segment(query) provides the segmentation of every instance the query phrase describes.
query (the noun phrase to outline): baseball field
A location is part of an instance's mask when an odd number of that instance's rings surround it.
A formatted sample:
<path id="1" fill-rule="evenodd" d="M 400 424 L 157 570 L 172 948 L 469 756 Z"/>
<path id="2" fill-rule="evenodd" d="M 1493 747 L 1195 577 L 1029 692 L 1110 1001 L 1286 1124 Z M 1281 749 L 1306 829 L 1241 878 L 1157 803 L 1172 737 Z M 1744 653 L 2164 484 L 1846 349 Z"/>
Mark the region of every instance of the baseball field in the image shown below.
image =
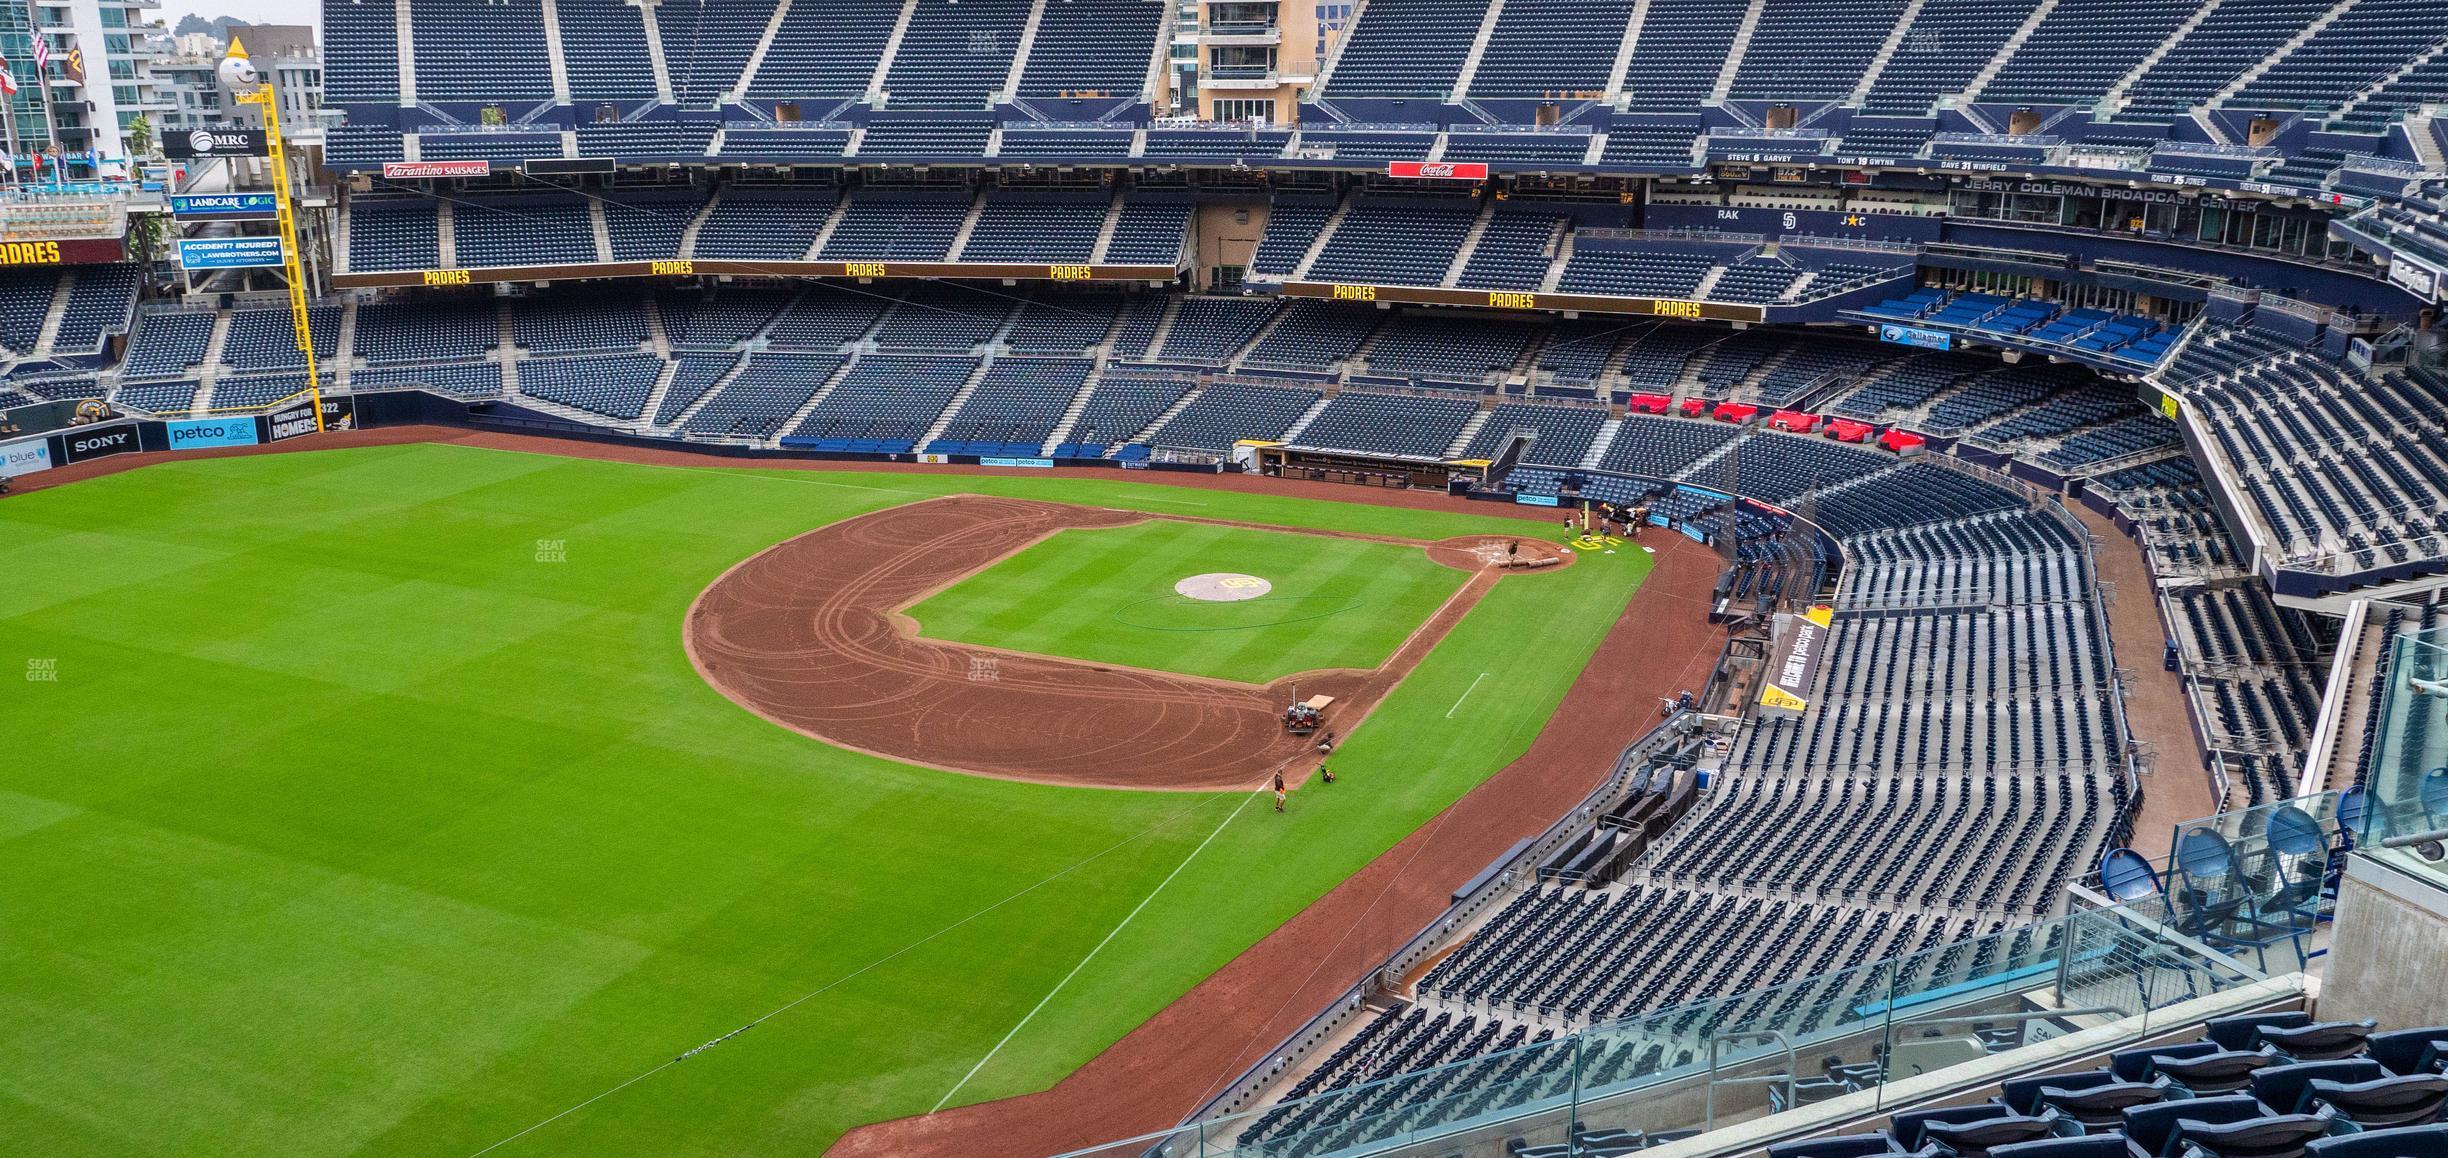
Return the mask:
<path id="1" fill-rule="evenodd" d="M 1244 680 L 1384 656 L 1465 578 L 1403 546 L 1252 529 L 1197 543 L 1182 518 L 1416 540 L 1519 531 L 1519 521 L 1083 477 L 873 474 L 644 466 L 441 445 L 407 445 L 167 463 L 1 501 L 0 505 L 0 1123 L 7 1150 L 29 1153 L 722 1154 L 820 1149 L 855 1125 L 1046 1088 L 1523 752 L 1649 569 L 1637 551 L 1496 582 L 1346 741 L 1335 786 L 1303 788 L 1285 816 L 1251 791 L 1121 791 L 967 776 L 840 750 L 752 715 L 701 678 L 681 640 L 692 601 L 739 562 L 814 528 L 952 494 L 993 495 L 1175 517 L 1047 538 L 912 608 L 924 629 L 980 645 Z M 1182 633 L 1166 585 L 1196 571 L 1249 572 L 1331 613 L 1298 634 L 1278 615 Z M 1084 559 L 1134 535 L 1156 536 L 1079 577 Z"/>

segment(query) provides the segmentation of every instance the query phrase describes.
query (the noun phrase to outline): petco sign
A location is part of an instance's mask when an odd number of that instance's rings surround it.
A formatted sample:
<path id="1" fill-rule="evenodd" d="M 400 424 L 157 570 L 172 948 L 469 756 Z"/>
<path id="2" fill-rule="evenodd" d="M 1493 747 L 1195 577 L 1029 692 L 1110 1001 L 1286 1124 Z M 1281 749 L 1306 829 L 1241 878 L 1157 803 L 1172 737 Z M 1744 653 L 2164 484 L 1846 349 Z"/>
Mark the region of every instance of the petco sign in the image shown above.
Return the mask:
<path id="1" fill-rule="evenodd" d="M 1437 180 L 1485 180 L 1491 175 L 1487 163 L 1423 162 L 1389 162 L 1388 174 L 1392 177 Z"/>
<path id="2" fill-rule="evenodd" d="M 381 169 L 385 179 L 433 179 L 483 177 L 491 172 L 491 163 L 484 160 L 459 160 L 424 162 L 386 162 Z"/>

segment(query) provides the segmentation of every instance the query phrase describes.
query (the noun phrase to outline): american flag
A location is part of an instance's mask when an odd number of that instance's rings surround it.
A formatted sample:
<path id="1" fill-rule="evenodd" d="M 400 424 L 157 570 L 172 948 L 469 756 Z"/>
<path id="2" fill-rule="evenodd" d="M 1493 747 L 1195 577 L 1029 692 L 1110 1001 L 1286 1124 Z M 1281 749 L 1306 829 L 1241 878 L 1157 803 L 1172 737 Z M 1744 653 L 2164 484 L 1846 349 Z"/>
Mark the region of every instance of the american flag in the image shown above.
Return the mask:
<path id="1" fill-rule="evenodd" d="M 32 54 L 38 73 L 45 71 L 50 59 L 50 51 L 46 38 L 38 34 L 32 37 Z"/>

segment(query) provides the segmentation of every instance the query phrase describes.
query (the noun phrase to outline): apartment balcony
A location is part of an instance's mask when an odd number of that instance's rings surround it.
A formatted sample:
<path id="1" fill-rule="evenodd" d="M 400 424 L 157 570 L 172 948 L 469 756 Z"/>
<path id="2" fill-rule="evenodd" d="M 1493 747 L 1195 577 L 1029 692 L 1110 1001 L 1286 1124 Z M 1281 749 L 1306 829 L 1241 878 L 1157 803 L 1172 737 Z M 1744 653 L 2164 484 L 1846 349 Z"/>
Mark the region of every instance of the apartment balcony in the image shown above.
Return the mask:
<path id="1" fill-rule="evenodd" d="M 1200 30 L 1199 43 L 1213 46 L 1278 46 L 1282 40 L 1281 28 L 1272 21 L 1211 21 Z"/>

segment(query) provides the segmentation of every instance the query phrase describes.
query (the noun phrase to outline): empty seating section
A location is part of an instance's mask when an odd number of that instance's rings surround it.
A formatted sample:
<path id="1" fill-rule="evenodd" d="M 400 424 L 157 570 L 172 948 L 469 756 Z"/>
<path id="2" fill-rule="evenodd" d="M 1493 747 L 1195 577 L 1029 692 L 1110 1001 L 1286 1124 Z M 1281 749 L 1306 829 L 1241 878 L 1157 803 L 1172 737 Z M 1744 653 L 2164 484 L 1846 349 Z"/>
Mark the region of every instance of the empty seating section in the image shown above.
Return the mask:
<path id="1" fill-rule="evenodd" d="M 959 260 L 977 262 L 1049 262 L 1086 263 L 1092 259 L 1111 204 L 1102 198 L 1091 201 L 1054 200 L 1025 196 L 990 197 L 980 211 L 971 233 L 960 252 Z"/>
<path id="2" fill-rule="evenodd" d="M 675 360 L 671 380 L 650 422 L 657 426 L 670 426 L 740 365 L 740 359 L 731 355 L 697 356 L 682 355 Z"/>
<path id="3" fill-rule="evenodd" d="M 1106 372 L 1096 383 L 1068 436 L 1070 441 L 1057 448 L 1057 453 L 1085 457 L 1100 457 L 1108 448 L 1132 440 L 1189 391 L 1191 384 L 1187 379 L 1143 377 Z"/>
<path id="4" fill-rule="evenodd" d="M 904 7 L 903 0 L 828 0 L 820 4 L 794 4 L 784 15 L 747 91 L 751 99 L 782 101 L 843 101 L 858 98 L 868 92 L 879 58 Z"/>
<path id="5" fill-rule="evenodd" d="M 575 134 L 579 156 L 609 157 L 633 161 L 694 161 L 711 155 L 717 125 L 709 120 L 687 121 L 652 121 L 578 124 Z"/>
<path id="6" fill-rule="evenodd" d="M 350 199 L 349 269 L 358 272 L 431 269 L 440 266 L 436 201 L 422 197 L 362 197 Z"/>
<path id="7" fill-rule="evenodd" d="M 1080 294 L 1022 301 L 1003 341 L 1014 353 L 1078 355 L 1104 343 L 1124 307 L 1125 299 L 1121 295 Z"/>
<path id="8" fill-rule="evenodd" d="M 645 317 L 636 298 L 627 294 L 609 293 L 578 298 L 557 296 L 520 304 L 513 312 L 513 336 L 515 344 L 534 353 L 634 350 L 650 339 Z"/>
<path id="9" fill-rule="evenodd" d="M 463 267 L 520 266 L 593 262 L 599 260 L 587 201 L 573 196 L 549 195 L 459 200 L 454 207 L 457 264 Z"/>
<path id="10" fill-rule="evenodd" d="M 2273 554 L 2298 565 L 2343 572 L 2448 557 L 2448 451 L 2448 386 L 2424 370 L 2388 373 L 2371 385 L 2360 384 L 2347 367 L 2312 353 L 2292 352 L 2263 359 L 2184 390 L 2188 407 L 2242 489 L 2242 505 L 2266 528 Z"/>
<path id="11" fill-rule="evenodd" d="M 1870 88 L 1865 101 L 1865 111 L 1917 115 L 1929 113 L 1941 96 L 1963 92 L 2037 7 L 2040 0 L 1926 0 L 1902 43 Z"/>
<path id="12" fill-rule="evenodd" d="M 1712 256 L 1694 252 L 1586 247 L 1576 248 L 1561 277 L 1559 288 L 1565 292 L 1675 298 L 1693 298 L 1714 264 Z"/>
<path id="13" fill-rule="evenodd" d="M 1452 91 L 1486 14 L 1486 0 L 1372 0 L 1357 10 L 1357 20 L 1345 34 L 1323 89 L 1324 96 L 1444 97 Z"/>
<path id="14" fill-rule="evenodd" d="M 755 354 L 709 399 L 680 426 L 688 434 L 717 437 L 770 438 L 841 370 L 841 359 L 832 356 Z"/>
<path id="15" fill-rule="evenodd" d="M 2240 108 L 2290 109 L 2336 107 L 2390 76 L 2438 38 L 2435 7 L 2424 0 L 2360 0 L 2245 86 L 2226 104 Z"/>
<path id="16" fill-rule="evenodd" d="M 837 205 L 838 191 L 828 186 L 759 187 L 735 185 L 724 190 L 706 215 L 693 242 L 692 257 L 743 260 L 798 260 L 807 256 Z"/>
<path id="17" fill-rule="evenodd" d="M 1249 351 L 1245 361 L 1248 365 L 1311 371 L 1328 371 L 1352 356 L 1379 323 L 1374 310 L 1349 308 L 1326 302 L 1295 300 L 1285 302 L 1282 317 Z"/>
<path id="18" fill-rule="evenodd" d="M 656 87 L 639 6 L 614 0 L 556 0 L 556 17 L 568 79 L 569 94 L 573 102 L 643 100 L 656 96 Z"/>
<path id="19" fill-rule="evenodd" d="M 907 290 L 900 302 L 889 309 L 870 337 L 884 350 L 927 350 L 965 353 L 990 341 L 1003 327 L 1015 303 L 1011 298 L 955 285 L 922 283 Z M 818 299 L 811 297 L 802 307 Z"/>
<path id="20" fill-rule="evenodd" d="M 1276 307 L 1272 301 L 1253 299 L 1195 297 L 1183 299 L 1158 354 L 1165 360 L 1200 362 L 1224 362 L 1249 342 L 1270 318 Z"/>
<path id="21" fill-rule="evenodd" d="M 795 439 L 813 439 L 820 445 L 851 443 L 846 449 L 881 452 L 908 452 L 975 372 L 979 363 L 969 358 L 935 357 L 862 357 L 843 373 L 841 380 L 788 435 Z"/>
<path id="22" fill-rule="evenodd" d="M 2101 95 L 2161 44 L 2201 7 L 2200 0 L 2060 0 L 1981 93 L 1985 100 L 2077 104 Z"/>
<path id="23" fill-rule="evenodd" d="M 53 353 L 100 353 L 106 334 L 125 330 L 131 321 L 140 277 L 134 265 L 83 266 L 74 273 L 66 306 L 53 339 Z"/>
<path id="24" fill-rule="evenodd" d="M 1547 378 L 1542 390 L 1551 390 L 1558 386 L 1587 387 L 1594 385 L 1606 370 L 1620 344 L 1631 328 L 1619 320 L 1610 318 L 1565 319 L 1556 323 L 1538 352 L 1535 368 Z"/>
<path id="25" fill-rule="evenodd" d="M 1780 258 L 1754 258 L 1726 266 L 1709 293 L 1710 299 L 1737 302 L 1770 303 L 1781 300 L 1805 272 Z"/>
<path id="26" fill-rule="evenodd" d="M 1206 129 L 1148 130 L 1143 157 L 1160 160 L 1202 160 L 1229 164 L 1236 160 L 1259 160 L 1281 156 L 1291 140 L 1291 132 L 1284 130 L 1235 127 L 1230 129 Z"/>
<path id="27" fill-rule="evenodd" d="M 1046 4 L 1016 91 L 1019 96 L 1055 97 L 1082 94 L 1134 97 L 1143 92 L 1152 68 L 1159 30 L 1167 21 L 1167 7 L 1156 0 L 1071 0 Z"/>
<path id="28" fill-rule="evenodd" d="M 950 197 L 932 194 L 922 199 L 914 195 L 864 191 L 851 198 L 841 210 L 831 235 L 826 239 L 818 257 L 828 260 L 895 260 L 944 261 L 972 204 L 966 196 Z"/>
<path id="29" fill-rule="evenodd" d="M 1534 323 L 1488 320 L 1464 322 L 1427 313 L 1398 316 L 1382 329 L 1364 356 L 1369 374 L 1394 375 L 1456 383 L 1480 384 L 1490 376 L 1513 370 L 1540 331 Z"/>
<path id="30" fill-rule="evenodd" d="M 1317 391 L 1225 384 L 1210 386 L 1151 433 L 1148 440 L 1154 446 L 1219 453 L 1227 452 L 1236 441 L 1245 439 L 1278 440 L 1319 397 Z"/>
<path id="31" fill-rule="evenodd" d="M 709 293 L 676 294 L 663 297 L 658 302 L 666 335 L 675 349 L 727 349 L 762 332 L 792 300 L 792 294 L 776 290 L 737 288 L 722 288 Z"/>
<path id="32" fill-rule="evenodd" d="M 2128 91 L 2123 120 L 2171 120 L 2207 100 L 2273 52 L 2335 5 L 2333 0 L 2224 0 L 2201 22 L 2140 75 Z"/>
<path id="33" fill-rule="evenodd" d="M 683 189 L 615 189 L 599 198 L 614 261 L 648 261 L 679 257 L 684 232 L 703 209 L 708 198 L 702 191 Z"/>
<path id="34" fill-rule="evenodd" d="M 38 343 L 49 309 L 55 297 L 62 278 L 55 270 L 0 270 L 0 345 L 20 354 L 30 353 Z"/>
<path id="35" fill-rule="evenodd" d="M 1164 201 L 1126 196 L 1101 259 L 1104 264 L 1177 266 L 1182 260 L 1192 207 L 1187 201 Z"/>
<path id="36" fill-rule="evenodd" d="M 1457 204 L 1431 204 L 1411 202 L 1361 203 L 1350 206 L 1309 269 L 1309 280 L 1419 285 L 1437 285 L 1443 281 L 1479 213 L 1475 202 L 1463 201 Z"/>
<path id="37" fill-rule="evenodd" d="M 523 362 L 518 368 L 519 390 L 524 394 L 624 421 L 638 419 L 666 363 L 651 355 L 617 355 L 611 356 Z"/>
<path id="38" fill-rule="evenodd" d="M 1772 1158 L 1827 1158 L 1912 1153 L 2048 1155 L 2199 1155 L 2203 1158 L 2416 1158 L 2448 1151 L 2448 1125 L 2441 1122 L 2448 1081 L 2440 1072 L 2438 1044 L 2448 1027 L 2418 1027 L 2382 1032 L 2372 1019 L 2316 1021 L 2312 1012 L 2289 1010 L 2223 1016 L 2203 1022 L 2189 1040 L 2160 1039 L 2107 1053 L 2104 1066 L 2069 1072 L 2065 1069 L 1992 1083 L 1990 1100 L 1893 1113 L 1877 1131 L 1789 1142 L 1767 1148 Z M 1408 1041 L 1413 1028 L 1400 1023 L 1388 1036 Z M 1830 1082 L 1835 1094 L 1867 1086 Z"/>
<path id="39" fill-rule="evenodd" d="M 1301 445 L 1372 454 L 1404 456 L 1442 460 L 1479 408 L 1475 400 L 1460 398 L 1429 398 L 1348 390 L 1335 397 L 1304 427 L 1295 441 Z"/>
<path id="40" fill-rule="evenodd" d="M 123 376 L 130 378 L 167 377 L 191 373 L 203 360 L 217 316 L 206 312 L 153 313 L 143 319 L 132 336 L 122 367 Z"/>
<path id="41" fill-rule="evenodd" d="M 1577 466 L 1586 456 L 1607 419 L 1606 411 L 1598 407 L 1504 403 L 1494 408 L 1462 454 L 1462 458 L 1487 458 L 1496 454 L 1515 433 L 1527 433 L 1535 436 L 1522 462 L 1563 467 Z"/>
<path id="42" fill-rule="evenodd" d="M 1707 97 L 1731 52 L 1732 43 L 1749 7 L 1745 0 L 1679 0 L 1675 3 L 1651 5 L 1628 66 L 1623 92 L 1628 108 L 1686 111 Z"/>
<path id="43" fill-rule="evenodd" d="M 263 407 L 305 391 L 306 385 L 302 375 L 223 376 L 215 385 L 211 398 L 212 409 L 219 410 Z M 320 384 L 327 390 L 331 384 L 331 375 L 322 375 Z"/>
<path id="44" fill-rule="evenodd" d="M 953 108 L 984 108 L 990 95 L 1002 89 L 1032 5 L 1025 0 L 916 0 L 884 83 L 892 107 Z"/>
<path id="45" fill-rule="evenodd" d="M 1588 133 L 1563 131 L 1533 132 L 1474 133 L 1455 131 L 1448 134 L 1443 160 L 1504 162 L 1522 165 L 1548 166 L 1567 170 L 1578 169 L 1589 151 L 1594 138 Z"/>
<path id="46" fill-rule="evenodd" d="M 1567 220 L 1555 214 L 1522 207 L 1499 207 L 1493 212 L 1457 283 L 1472 288 L 1535 290 L 1542 284 Z"/>
<path id="47" fill-rule="evenodd" d="M 1615 58 L 1629 23 L 1633 0 L 1508 0 L 1498 16 L 1469 90 L 1474 98 L 1521 98 L 1591 96 L 1604 92 L 1611 84 Z"/>
<path id="48" fill-rule="evenodd" d="M 1843 0 L 1767 0 L 1728 93 L 1731 98 L 1827 101 L 1847 97 L 1895 26 L 1906 6 L 1904 0 L 1871 0 L 1860 5 Z"/>
<path id="49" fill-rule="evenodd" d="M 1622 417 L 1619 431 L 1598 465 L 1601 470 L 1670 479 L 1702 460 L 1720 452 L 1741 433 L 1737 427 L 1633 414 Z"/>
<path id="50" fill-rule="evenodd" d="M 883 157 L 920 159 L 974 157 L 983 153 L 992 137 L 992 121 L 976 118 L 921 117 L 869 121 L 856 153 L 861 158 Z"/>
<path id="51" fill-rule="evenodd" d="M 1843 129 L 1840 151 L 1846 154 L 1901 159 L 1920 156 L 1938 128 L 1935 119 L 1885 118 L 1857 115 Z"/>
<path id="52" fill-rule="evenodd" d="M 1289 201 L 1278 198 L 1270 207 L 1268 220 L 1249 267 L 1250 274 L 1287 279 L 1293 274 L 1333 213 L 1333 203 L 1324 201 Z"/>
<path id="53" fill-rule="evenodd" d="M 351 391 L 363 391 L 413 387 L 427 389 L 462 398 L 492 397 L 503 393 L 503 378 L 500 365 L 494 363 L 362 369 L 353 372 L 350 381 Z"/>
<path id="54" fill-rule="evenodd" d="M 883 295 L 830 286 L 816 287 L 789 304 L 764 332 L 774 348 L 829 353 L 867 333 L 893 301 Z M 966 315 L 949 307 L 939 310 L 946 323 L 956 322 Z M 930 301 L 917 308 L 935 312 Z"/>
<path id="55" fill-rule="evenodd" d="M 321 7 L 325 51 L 324 64 L 325 100 L 334 105 L 398 103 L 399 88 L 396 0 L 327 0 Z"/>
<path id="56" fill-rule="evenodd" d="M 200 384 L 192 379 L 124 385 L 112 393 L 112 400 L 120 406 L 138 411 L 153 413 L 188 411 L 191 407 Z"/>
<path id="57" fill-rule="evenodd" d="M 763 36 L 774 6 L 767 0 L 679 0 L 656 6 L 656 25 L 674 97 L 684 103 L 702 105 L 712 102 L 738 82 L 748 59 Z"/>
<path id="58" fill-rule="evenodd" d="M 1082 359 L 1003 359 L 991 363 L 976 388 L 954 411 L 933 442 L 922 448 L 931 452 L 1007 456 L 1034 456 L 1055 430 L 1093 368 L 1093 362 Z"/>
<path id="59" fill-rule="evenodd" d="M 297 345 L 292 314 L 288 309 L 254 309 L 234 311 L 222 353 L 222 362 L 238 370 L 269 370 L 303 365 Z M 318 359 L 325 362 L 335 357 L 342 319 L 339 307 L 314 307 L 308 312 Z"/>
<path id="60" fill-rule="evenodd" d="M 1094 159 L 1120 161 L 1129 157 L 1133 144 L 1133 132 L 1126 126 L 1086 129 L 1048 129 L 1005 126 L 994 156 L 1003 159 L 1028 160 Z"/>
<path id="61" fill-rule="evenodd" d="M 757 159 L 794 160 L 836 158 L 845 155 L 852 131 L 846 127 L 820 128 L 741 126 L 726 128 L 719 155 L 727 159 L 753 160 Z"/>
<path id="62" fill-rule="evenodd" d="M 1695 140 L 1703 133 L 1703 126 L 1697 118 L 1659 122 L 1626 121 L 1619 119 L 1610 130 L 1600 162 L 1609 167 L 1655 168 L 1677 170 L 1690 168 L 1695 162 Z"/>
<path id="63" fill-rule="evenodd" d="M 416 64 L 419 100 L 502 103 L 551 101 L 553 93 L 540 0 L 407 0 Z M 386 45 L 370 27 L 362 43 L 386 61 L 397 60 L 396 36 Z M 335 2 L 326 8 L 346 7 Z"/>
<path id="64" fill-rule="evenodd" d="M 515 164 L 528 158 L 561 156 L 563 149 L 559 132 L 482 131 L 426 132 L 418 135 L 421 159 L 430 160 L 486 159 Z"/>
<path id="65" fill-rule="evenodd" d="M 430 303 L 370 303 L 359 306 L 351 354 L 375 369 L 390 364 L 478 360 L 500 345 L 501 328 L 499 308 L 491 303 L 434 302 Z"/>

